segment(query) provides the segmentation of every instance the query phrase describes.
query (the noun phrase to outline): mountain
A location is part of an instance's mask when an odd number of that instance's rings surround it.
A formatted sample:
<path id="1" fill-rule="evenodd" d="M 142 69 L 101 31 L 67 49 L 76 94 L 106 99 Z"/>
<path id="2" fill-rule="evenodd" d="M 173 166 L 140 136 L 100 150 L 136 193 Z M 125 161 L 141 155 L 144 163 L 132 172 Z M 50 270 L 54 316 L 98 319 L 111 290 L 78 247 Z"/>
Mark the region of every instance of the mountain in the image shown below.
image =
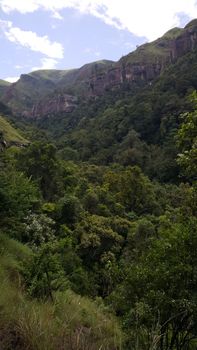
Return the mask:
<path id="1" fill-rule="evenodd" d="M 177 152 L 175 136 L 182 120 L 180 115 L 192 109 L 189 98 L 192 91 L 197 90 L 197 50 L 193 50 L 182 57 L 163 71 L 161 75 L 150 84 L 136 87 L 124 84 L 118 89 L 106 91 L 103 95 L 96 99 L 84 100 L 70 113 L 56 113 L 43 118 L 39 118 L 33 122 L 40 130 L 44 130 L 53 142 L 55 142 L 62 151 L 63 159 L 69 159 L 87 161 L 101 165 L 115 162 L 124 165 L 139 165 L 149 177 L 165 181 L 176 179 L 178 170 L 176 160 Z"/>
<path id="2" fill-rule="evenodd" d="M 44 117 L 32 121 L 40 130 L 44 130 L 52 141 L 56 143 L 65 159 L 88 161 L 95 164 L 109 164 L 115 162 L 125 166 L 138 164 L 150 178 L 155 178 L 161 181 L 176 181 L 179 170 L 176 161 L 177 151 L 175 137 L 181 121 L 180 115 L 192 109 L 189 100 L 189 96 L 193 90 L 197 90 L 197 47 L 193 49 L 184 54 L 168 65 L 151 81 L 140 80 L 129 82 L 123 82 L 119 87 L 104 90 L 103 94 L 89 98 L 78 98 L 78 103 L 75 109 L 69 113 L 62 112 L 49 114 Z M 166 34 L 167 38 L 175 35 L 178 31 L 174 29 Z"/>
<path id="3" fill-rule="evenodd" d="M 128 84 L 132 86 L 138 85 L 142 86 L 147 84 L 151 84 L 168 66 L 175 63 L 179 58 L 192 51 L 197 47 L 197 20 L 193 20 L 183 28 L 175 28 L 169 31 L 162 37 L 152 42 L 142 45 L 128 55 L 123 57 L 117 62 L 104 60 L 87 64 L 78 69 L 68 70 L 43 70 L 21 75 L 19 81 L 7 87 L 1 97 L 1 101 L 10 107 L 15 114 L 36 118 L 60 112 L 70 113 L 77 107 L 79 98 L 86 99 L 103 95 L 106 91 L 120 88 L 123 84 Z"/>
<path id="4" fill-rule="evenodd" d="M 79 69 L 68 71 L 45 70 L 23 75 L 17 83 L 8 86 L 2 81 L 3 100 L 7 105 L 0 101 L 0 313 L 0 350 L 55 350 L 59 349 L 118 350 L 148 349 L 167 350 L 197 350 L 197 305 L 196 301 L 197 279 L 197 185 L 196 181 L 197 165 L 196 141 L 197 129 L 197 69 L 196 20 L 183 29 L 175 28 L 156 41 L 144 45 L 118 62 L 102 61 L 86 65 Z M 10 145 L 20 146 L 9 149 Z"/>
<path id="5" fill-rule="evenodd" d="M 85 65 L 79 69 L 67 70 L 43 70 L 37 71 L 27 74 L 23 74 L 18 81 L 7 88 L 1 99 L 3 103 L 9 106 L 15 114 L 19 114 L 24 116 L 33 117 L 45 115 L 51 113 L 62 111 L 69 112 L 75 107 L 77 100 L 77 96 L 81 95 L 83 91 L 87 91 L 87 85 L 90 80 L 95 67 L 99 73 L 106 69 L 114 63 L 106 60 L 88 64 Z"/>

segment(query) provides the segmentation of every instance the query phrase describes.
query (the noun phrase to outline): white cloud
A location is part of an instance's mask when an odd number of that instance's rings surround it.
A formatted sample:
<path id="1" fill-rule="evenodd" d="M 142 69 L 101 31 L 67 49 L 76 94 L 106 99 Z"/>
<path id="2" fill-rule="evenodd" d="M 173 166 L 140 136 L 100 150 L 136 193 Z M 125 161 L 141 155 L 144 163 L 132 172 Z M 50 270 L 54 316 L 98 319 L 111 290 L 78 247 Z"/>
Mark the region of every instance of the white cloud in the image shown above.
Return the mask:
<path id="1" fill-rule="evenodd" d="M 9 82 L 12 83 L 17 82 L 15 81 L 19 80 L 19 77 L 6 77 L 8 78 L 4 78 L 4 80 Z"/>
<path id="2" fill-rule="evenodd" d="M 32 70 L 33 71 L 40 70 L 51 69 L 55 69 L 58 62 L 57 60 L 49 58 L 45 58 L 41 59 L 41 65 L 36 67 L 32 67 L 31 71 Z"/>
<path id="3" fill-rule="evenodd" d="M 51 58 L 59 58 L 59 59 L 63 58 L 63 47 L 60 43 L 56 42 L 51 42 L 48 37 L 47 35 L 43 36 L 38 36 L 35 32 L 29 31 L 25 31 L 13 26 L 12 22 L 8 21 L 0 20 L 0 25 L 5 35 L 9 41 L 13 42 L 22 46 L 28 48 L 33 51 L 39 52 Z"/>
<path id="4" fill-rule="evenodd" d="M 33 0 L 24 1 L 22 0 L 0 0 L 0 5 L 3 11 L 7 13 L 8 13 L 14 10 L 18 11 L 21 13 L 33 12 L 39 8 L 39 5 L 35 3 L 37 2 Z"/>
<path id="5" fill-rule="evenodd" d="M 0 6 L 4 12 L 8 13 L 12 11 L 18 11 L 22 13 L 34 12 L 39 9 L 50 11 L 54 17 L 61 19 L 62 17 L 59 12 L 65 8 L 72 8 L 76 9 L 82 13 L 91 14 L 99 18 L 109 25 L 112 25 L 120 29 L 126 29 L 138 36 L 144 36 L 151 40 L 160 36 L 172 27 L 180 25 L 179 13 L 183 13 L 191 19 L 197 17 L 197 7 L 196 0 L 136 0 L 138 1 L 130 0 L 78 0 L 30 0 L 26 1 L 22 0 L 0 0 Z"/>

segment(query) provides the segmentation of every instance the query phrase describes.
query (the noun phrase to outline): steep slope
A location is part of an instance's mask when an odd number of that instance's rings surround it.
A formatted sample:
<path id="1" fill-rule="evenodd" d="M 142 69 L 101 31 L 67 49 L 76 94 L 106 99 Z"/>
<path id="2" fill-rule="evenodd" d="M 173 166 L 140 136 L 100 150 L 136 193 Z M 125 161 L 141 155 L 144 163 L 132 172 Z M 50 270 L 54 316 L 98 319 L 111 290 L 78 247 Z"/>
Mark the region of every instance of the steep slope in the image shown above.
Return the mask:
<path id="1" fill-rule="evenodd" d="M 9 89 L 7 89 L 0 100 L 12 109 L 13 113 L 32 117 L 46 115 L 49 113 L 56 113 L 60 111 L 70 112 L 76 104 L 77 96 L 82 95 L 87 89 L 87 83 L 90 79 L 95 66 L 99 72 L 113 63 L 110 61 L 98 61 L 100 62 L 91 63 L 84 66 L 79 69 L 67 70 L 42 70 L 21 75 L 20 80 L 11 85 Z"/>
<path id="2" fill-rule="evenodd" d="M 11 125 L 4 117 L 0 115 L 0 148 L 1 150 L 2 146 L 11 145 L 24 145 L 28 144 L 28 141 L 22 136 L 21 136 L 20 132 Z"/>
<path id="3" fill-rule="evenodd" d="M 151 83 L 140 87 L 122 84 L 119 89 L 106 91 L 100 98 L 82 101 L 73 112 L 68 114 L 61 113 L 48 117 L 37 119 L 38 128 L 46 131 L 59 147 L 65 149 L 63 153 L 67 159 L 79 159 L 99 164 L 106 164 L 117 162 L 123 165 L 139 165 L 151 178 L 155 177 L 165 181 L 169 179 L 176 178 L 178 169 L 175 160 L 177 153 L 174 136 L 181 121 L 180 114 L 191 109 L 188 98 L 191 92 L 197 89 L 197 49 L 186 54 L 168 67 Z"/>
<path id="4" fill-rule="evenodd" d="M 75 69 L 68 71 L 39 71 L 21 76 L 20 80 L 7 89 L 1 99 L 5 103 L 11 108 L 14 113 L 29 117 L 40 117 L 51 114 L 62 112 L 71 112 L 77 105 L 77 100 L 81 97 L 85 98 L 96 97 L 102 95 L 107 91 L 119 88 L 124 84 L 136 85 L 141 86 L 152 83 L 169 65 L 176 62 L 180 57 L 193 50 L 197 47 L 197 20 L 193 20 L 184 29 L 175 28 L 166 33 L 164 36 L 151 43 L 144 44 L 128 55 L 121 58 L 118 62 L 106 61 L 100 61 L 91 63 L 84 66 L 79 69 Z"/>
<path id="5" fill-rule="evenodd" d="M 12 84 L 8 82 L 0 79 L 0 97 L 4 94 L 7 89 L 7 88 Z"/>
<path id="6" fill-rule="evenodd" d="M 0 235 L 1 251 L 0 260 L 0 306 L 1 310 L 0 327 L 0 348 L 3 350 L 13 349 L 18 350 L 35 349 L 40 350 L 47 349 L 49 350 L 63 348 L 73 349 L 84 348 L 85 343 L 87 349 L 94 350 L 98 349 L 121 350 L 119 344 L 123 337 L 118 323 L 114 316 L 102 310 L 96 303 L 89 299 L 76 294 L 69 290 L 57 293 L 54 297 L 54 302 L 47 300 L 39 300 L 28 297 L 26 288 L 22 274 L 30 261 L 33 261 L 33 253 L 30 248 L 14 239 L 12 239 L 1 232 Z"/>

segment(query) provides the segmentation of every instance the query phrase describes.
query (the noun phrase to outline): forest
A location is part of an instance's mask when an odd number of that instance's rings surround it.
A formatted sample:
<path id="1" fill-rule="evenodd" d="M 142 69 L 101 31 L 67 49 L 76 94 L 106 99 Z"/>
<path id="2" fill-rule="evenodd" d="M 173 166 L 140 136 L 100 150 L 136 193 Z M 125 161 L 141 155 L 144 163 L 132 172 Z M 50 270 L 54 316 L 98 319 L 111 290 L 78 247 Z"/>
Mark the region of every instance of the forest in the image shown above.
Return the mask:
<path id="1" fill-rule="evenodd" d="M 180 123 L 173 135 L 177 153 L 176 158 L 177 178 L 173 172 L 172 181 L 163 181 L 155 176 L 148 177 L 138 164 L 131 165 L 118 162 L 99 164 L 78 159 L 74 161 L 65 157 L 65 150 L 56 145 L 45 140 L 42 131 L 38 140 L 22 148 L 14 145 L 3 149 L 0 154 L 1 175 L 0 180 L 0 233 L 1 247 L 0 340 L 1 349 L 147 349 L 192 349 L 197 348 L 197 258 L 196 254 L 197 238 L 197 189 L 196 185 L 197 163 L 197 92 L 192 92 L 187 96 L 189 109 L 179 116 Z M 140 142 L 134 133 L 130 137 Z"/>
<path id="2" fill-rule="evenodd" d="M 11 109 L 17 100 L 11 100 L 11 105 L 0 102 L 0 350 L 197 350 L 197 100 L 197 51 L 195 47 L 169 65 L 151 82 L 143 80 L 129 82 L 125 80 L 119 88 L 106 89 L 102 95 L 87 98 L 79 97 L 77 107 L 67 112 L 50 113 L 43 117 L 28 118 L 23 115 L 15 115 Z M 12 97 L 22 96 L 17 106 L 29 101 L 22 90 L 14 90 Z M 47 80 L 50 72 L 43 73 L 49 91 L 54 85 Z M 20 81 L 14 88 L 23 89 Z M 79 80 L 76 89 L 82 88 Z M 171 39 L 167 36 L 163 45 Z M 25 84 L 31 78 L 26 75 Z M 38 73 L 32 75 L 38 80 Z"/>

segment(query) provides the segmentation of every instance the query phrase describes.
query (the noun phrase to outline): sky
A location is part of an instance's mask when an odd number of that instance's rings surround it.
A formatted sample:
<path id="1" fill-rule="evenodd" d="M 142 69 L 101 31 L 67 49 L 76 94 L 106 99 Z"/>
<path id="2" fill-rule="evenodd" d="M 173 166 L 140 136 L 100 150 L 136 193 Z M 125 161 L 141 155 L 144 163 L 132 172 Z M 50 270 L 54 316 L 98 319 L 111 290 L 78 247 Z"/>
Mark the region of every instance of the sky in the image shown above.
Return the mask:
<path id="1" fill-rule="evenodd" d="M 41 69 L 66 69 L 77 68 L 87 63 L 105 59 L 116 61 L 133 50 L 139 45 L 156 39 L 173 27 L 183 27 L 191 20 L 197 17 L 197 0 L 0 0 L 0 78 L 12 82 L 16 81 L 22 74 Z"/>

